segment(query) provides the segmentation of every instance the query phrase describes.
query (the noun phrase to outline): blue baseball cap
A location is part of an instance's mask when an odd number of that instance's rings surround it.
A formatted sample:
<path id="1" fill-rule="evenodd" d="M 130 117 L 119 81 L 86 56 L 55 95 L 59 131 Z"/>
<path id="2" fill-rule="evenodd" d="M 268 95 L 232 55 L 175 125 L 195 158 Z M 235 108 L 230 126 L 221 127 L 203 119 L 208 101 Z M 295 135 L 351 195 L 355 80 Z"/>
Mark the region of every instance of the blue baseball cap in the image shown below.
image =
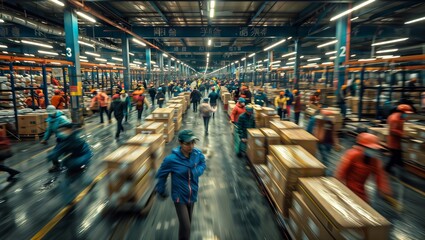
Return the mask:
<path id="1" fill-rule="evenodd" d="M 192 130 L 186 129 L 182 130 L 178 133 L 178 140 L 182 142 L 190 142 L 194 140 L 199 140 L 194 134 Z"/>
<path id="2" fill-rule="evenodd" d="M 244 103 L 247 101 L 243 98 L 241 96 L 238 100 L 239 102 Z"/>

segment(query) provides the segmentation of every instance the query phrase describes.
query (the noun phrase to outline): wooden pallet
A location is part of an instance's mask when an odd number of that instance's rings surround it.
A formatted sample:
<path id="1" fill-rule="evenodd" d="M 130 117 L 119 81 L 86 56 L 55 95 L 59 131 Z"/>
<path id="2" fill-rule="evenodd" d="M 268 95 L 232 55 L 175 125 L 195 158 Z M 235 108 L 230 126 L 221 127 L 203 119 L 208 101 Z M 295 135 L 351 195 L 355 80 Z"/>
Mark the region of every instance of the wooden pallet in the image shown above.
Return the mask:
<path id="1" fill-rule="evenodd" d="M 19 137 L 20 139 L 25 140 L 34 141 L 38 141 L 43 137 L 44 133 L 40 134 L 20 134 Z"/>

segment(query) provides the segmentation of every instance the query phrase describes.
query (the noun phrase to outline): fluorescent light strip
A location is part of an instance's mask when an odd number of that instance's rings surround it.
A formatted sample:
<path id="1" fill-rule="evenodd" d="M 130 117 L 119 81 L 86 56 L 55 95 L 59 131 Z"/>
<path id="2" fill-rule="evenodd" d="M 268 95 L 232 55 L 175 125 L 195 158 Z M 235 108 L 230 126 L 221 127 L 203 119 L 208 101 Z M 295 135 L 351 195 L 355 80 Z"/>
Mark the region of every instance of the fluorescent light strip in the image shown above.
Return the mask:
<path id="1" fill-rule="evenodd" d="M 381 58 L 386 59 L 390 59 L 402 57 L 400 55 L 394 56 L 390 55 L 392 56 L 384 56 Z"/>
<path id="2" fill-rule="evenodd" d="M 96 23 L 96 20 L 92 17 L 82 12 L 78 11 L 76 11 L 77 15 L 78 15 L 83 18 L 91 22 Z"/>
<path id="3" fill-rule="evenodd" d="M 282 40 L 277 42 L 268 47 L 267 47 L 263 50 L 266 51 L 275 47 L 285 42 L 287 40 L 285 39 Z"/>
<path id="4" fill-rule="evenodd" d="M 4 23 L 5 21 L 2 19 L 0 19 L 0 23 Z"/>
<path id="5" fill-rule="evenodd" d="M 214 9 L 210 9 L 210 18 L 214 18 L 214 12 L 215 10 Z"/>
<path id="6" fill-rule="evenodd" d="M 175 61 L 175 58 L 171 58 L 171 61 Z"/>
<path id="7" fill-rule="evenodd" d="M 294 55 L 297 53 L 295 52 L 290 52 L 292 53 L 288 53 L 281 56 L 281 57 L 285 57 L 289 56 Z"/>
<path id="8" fill-rule="evenodd" d="M 85 54 L 97 57 L 100 57 L 100 55 L 96 53 L 86 51 Z"/>
<path id="9" fill-rule="evenodd" d="M 78 41 L 79 44 L 87 46 L 94 48 L 94 44 L 87 43 L 82 41 Z"/>
<path id="10" fill-rule="evenodd" d="M 368 59 L 361 59 L 357 60 L 360 62 L 371 61 L 377 60 L 374 58 L 370 58 Z"/>
<path id="11" fill-rule="evenodd" d="M 107 62 L 107 59 L 101 58 L 95 58 L 95 60 L 105 62 Z"/>
<path id="12" fill-rule="evenodd" d="M 61 2 L 57 0 L 48 0 L 51 2 L 56 4 L 57 5 L 61 6 L 61 7 L 65 6 L 64 3 Z"/>
<path id="13" fill-rule="evenodd" d="M 45 51 L 41 50 L 38 50 L 39 53 L 50 55 L 56 55 L 54 56 L 60 55 L 58 53 L 54 52 Z"/>
<path id="14" fill-rule="evenodd" d="M 329 58 L 331 60 L 336 59 L 336 56 L 333 56 Z"/>
<path id="15" fill-rule="evenodd" d="M 168 58 L 168 55 L 164 53 L 162 55 L 166 58 Z"/>
<path id="16" fill-rule="evenodd" d="M 80 59 L 80 62 L 88 62 L 88 60 L 84 59 Z"/>
<path id="17" fill-rule="evenodd" d="M 348 14 L 361 8 L 374 2 L 376 0 L 369 0 L 367 1 L 362 3 L 356 6 L 341 13 L 331 18 L 330 21 L 333 21 L 343 16 L 348 15 Z"/>
<path id="18" fill-rule="evenodd" d="M 6 51 L 2 51 L 3 54 L 10 54 Z"/>
<path id="19" fill-rule="evenodd" d="M 210 46 L 212 44 L 212 40 L 210 39 L 208 39 L 207 45 Z"/>
<path id="20" fill-rule="evenodd" d="M 271 62 L 270 65 L 273 65 L 279 63 L 280 65 L 281 61 L 273 61 L 275 62 Z"/>
<path id="21" fill-rule="evenodd" d="M 145 46 L 147 45 L 143 42 L 135 38 L 133 38 L 132 41 L 140 45 Z"/>
<path id="22" fill-rule="evenodd" d="M 332 62 L 323 62 L 322 65 L 331 65 L 335 63 Z"/>
<path id="23" fill-rule="evenodd" d="M 317 48 L 321 48 L 326 46 L 334 44 L 338 42 L 337 40 L 333 40 L 333 41 L 328 42 L 317 46 Z"/>
<path id="24" fill-rule="evenodd" d="M 245 61 L 247 59 L 245 57 L 241 59 L 241 61 Z"/>
<path id="25" fill-rule="evenodd" d="M 409 39 L 410 38 L 399 38 L 401 39 L 396 39 L 382 42 L 374 43 L 370 46 L 375 46 L 389 44 L 399 42 L 405 41 Z"/>
<path id="26" fill-rule="evenodd" d="M 87 57 L 85 56 L 80 56 L 82 55 L 78 56 L 83 59 L 87 59 Z"/>
<path id="27" fill-rule="evenodd" d="M 420 21 L 424 21 L 425 19 L 425 17 L 421 17 L 421 18 L 416 19 L 406 22 L 405 23 L 405 24 L 409 24 L 414 23 Z"/>
<path id="28" fill-rule="evenodd" d="M 286 65 L 294 65 L 296 63 L 294 62 L 287 62 Z"/>
<path id="29" fill-rule="evenodd" d="M 0 48 L 8 48 L 8 46 L 0 44 Z"/>
<path id="30" fill-rule="evenodd" d="M 110 58 L 113 60 L 120 61 L 121 61 L 122 63 L 123 59 L 115 57 Z"/>
<path id="31" fill-rule="evenodd" d="M 25 40 L 21 40 L 21 43 L 32 45 L 43 47 L 52 49 L 53 47 L 53 46 L 41 43 L 31 41 Z"/>
<path id="32" fill-rule="evenodd" d="M 61 65 L 61 63 L 57 62 L 50 62 L 50 64 L 55 65 Z"/>
<path id="33" fill-rule="evenodd" d="M 325 55 L 332 55 L 337 53 L 337 51 L 333 51 L 325 53 Z"/>
<path id="34" fill-rule="evenodd" d="M 377 54 L 381 53 L 384 53 L 395 52 L 399 50 L 397 49 L 388 49 L 384 50 L 380 50 L 375 53 L 379 53 Z"/>
<path id="35" fill-rule="evenodd" d="M 248 55 L 248 57 L 252 57 L 256 55 L 256 53 L 251 53 L 253 54 Z"/>
<path id="36" fill-rule="evenodd" d="M 207 53 L 207 57 L 211 56 L 210 55 L 210 53 Z"/>
<path id="37" fill-rule="evenodd" d="M 26 56 L 34 57 L 36 55 L 32 54 L 24 53 L 25 57 Z"/>
<path id="38" fill-rule="evenodd" d="M 355 21 L 355 20 L 359 19 L 359 17 L 355 17 L 350 19 L 351 21 Z"/>
<path id="39" fill-rule="evenodd" d="M 110 65 L 116 66 L 115 65 L 117 64 L 114 63 L 108 62 L 105 64 Z"/>
<path id="40" fill-rule="evenodd" d="M 129 51 L 129 55 L 134 56 L 135 56 L 135 54 L 130 52 Z"/>
<path id="41" fill-rule="evenodd" d="M 311 59 L 306 60 L 309 62 L 321 60 L 321 58 L 313 58 Z"/>
<path id="42" fill-rule="evenodd" d="M 143 63 L 138 61 L 133 61 L 133 63 L 141 65 Z"/>

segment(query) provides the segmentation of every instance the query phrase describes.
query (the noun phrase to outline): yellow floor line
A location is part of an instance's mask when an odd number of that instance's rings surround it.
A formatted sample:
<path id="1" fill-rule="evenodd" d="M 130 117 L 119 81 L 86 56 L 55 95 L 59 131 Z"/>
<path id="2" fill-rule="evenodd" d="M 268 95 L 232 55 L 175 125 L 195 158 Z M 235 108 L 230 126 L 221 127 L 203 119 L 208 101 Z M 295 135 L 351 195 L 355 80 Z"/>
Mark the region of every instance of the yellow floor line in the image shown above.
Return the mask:
<path id="1" fill-rule="evenodd" d="M 404 182 L 393 176 L 389 176 L 393 179 L 397 181 L 404 186 L 411 189 L 412 190 L 416 192 L 425 197 L 425 192 L 420 190 L 420 189 L 414 187 Z"/>
<path id="2" fill-rule="evenodd" d="M 52 230 L 63 217 L 78 203 L 88 194 L 95 184 L 105 177 L 108 173 L 106 169 L 103 171 L 98 175 L 96 177 L 90 185 L 88 186 L 81 192 L 75 197 L 73 201 L 62 209 L 61 209 L 59 213 L 54 217 L 38 232 L 30 239 L 33 240 L 39 240 L 46 236 L 47 233 Z"/>

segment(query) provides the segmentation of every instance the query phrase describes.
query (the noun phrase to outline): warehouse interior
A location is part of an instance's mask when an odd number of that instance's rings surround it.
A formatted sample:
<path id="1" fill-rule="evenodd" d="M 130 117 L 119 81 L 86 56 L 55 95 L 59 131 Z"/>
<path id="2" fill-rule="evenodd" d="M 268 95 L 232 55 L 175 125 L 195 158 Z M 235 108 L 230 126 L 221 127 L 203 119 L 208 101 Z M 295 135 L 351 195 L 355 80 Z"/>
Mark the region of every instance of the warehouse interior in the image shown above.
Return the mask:
<path id="1" fill-rule="evenodd" d="M 191 1 L 85 0 L 3 0 L 0 4 L 0 206 L 0 235 L 5 239 L 179 239 L 181 222 L 176 213 L 173 196 L 164 196 L 157 190 L 155 175 L 174 148 L 183 146 L 180 136 L 181 130 L 190 128 L 198 139 L 195 145 L 206 158 L 206 168 L 199 181 L 199 191 L 190 222 L 190 239 L 425 239 L 425 183 L 425 2 L 418 0 L 357 0 L 269 1 L 219 0 Z M 359 146 L 359 135 L 371 133 L 381 146 L 376 168 L 364 180 L 362 188 L 367 197 L 360 195 L 338 176 L 348 153 Z M 55 152 L 60 144 L 57 125 L 52 135 L 51 110 L 72 122 L 72 130 L 78 138 L 70 147 L 89 146 L 90 163 L 83 163 L 81 171 L 73 172 L 69 166 L 50 173 Z M 322 135 L 316 134 L 326 121 L 332 122 L 333 142 L 324 161 Z M 201 92 L 198 102 L 208 101 L 212 107 L 208 131 L 205 127 L 205 117 L 199 113 L 192 97 L 194 92 Z M 243 116 L 251 109 L 253 128 L 246 129 L 233 117 L 244 101 Z M 113 102 L 124 96 L 132 101 L 124 111 L 125 121 L 112 113 Z M 386 168 L 394 156 L 394 138 L 398 141 L 399 162 L 391 169 Z M 396 112 L 401 133 L 394 137 L 391 118 Z M 59 158 L 59 165 L 66 165 L 73 150 Z M 175 187 L 170 175 L 167 184 L 167 192 Z M 284 108 L 277 98 L 288 95 Z M 209 93 L 217 93 L 216 109 Z M 8 176 L 4 167 L 20 172 Z M 104 107 L 99 97 L 109 99 Z"/>

